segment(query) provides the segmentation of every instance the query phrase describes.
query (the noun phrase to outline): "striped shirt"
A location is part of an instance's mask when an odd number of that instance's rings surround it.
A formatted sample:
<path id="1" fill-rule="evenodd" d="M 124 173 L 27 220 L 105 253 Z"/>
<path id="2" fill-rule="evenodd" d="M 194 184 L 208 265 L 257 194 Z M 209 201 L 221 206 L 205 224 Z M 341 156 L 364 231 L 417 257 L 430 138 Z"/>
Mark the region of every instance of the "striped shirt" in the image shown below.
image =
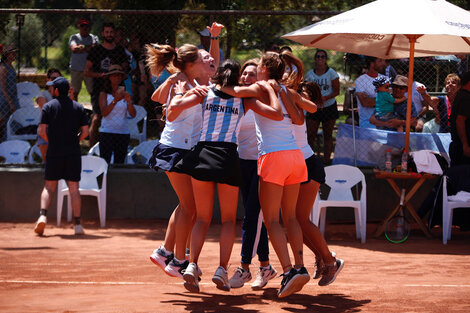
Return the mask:
<path id="1" fill-rule="evenodd" d="M 237 138 L 240 126 L 240 121 L 244 113 L 244 109 L 242 99 L 230 96 L 213 87 L 209 91 L 202 105 L 202 127 L 199 141 L 222 142 L 226 142 L 237 143 Z"/>

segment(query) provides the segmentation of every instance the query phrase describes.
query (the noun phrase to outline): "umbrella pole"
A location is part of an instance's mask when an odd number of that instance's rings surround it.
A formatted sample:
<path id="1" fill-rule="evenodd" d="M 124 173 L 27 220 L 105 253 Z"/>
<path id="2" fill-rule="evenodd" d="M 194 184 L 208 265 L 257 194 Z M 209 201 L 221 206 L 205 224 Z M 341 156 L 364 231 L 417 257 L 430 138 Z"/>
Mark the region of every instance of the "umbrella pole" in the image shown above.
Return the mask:
<path id="1" fill-rule="evenodd" d="M 410 152 L 409 147 L 410 128 L 411 124 L 412 99 L 413 87 L 412 89 L 413 83 L 414 61 L 414 56 L 415 44 L 416 40 L 422 35 L 407 35 L 408 40 L 409 38 L 410 46 L 409 68 L 408 75 L 408 89 L 407 108 L 406 119 L 405 142 L 405 146 L 404 144 L 405 149 L 408 153 Z"/>
<path id="2" fill-rule="evenodd" d="M 352 115 L 352 127 L 353 143 L 354 161 L 354 166 L 357 167 L 357 150 L 356 145 L 355 126 L 355 119 L 354 102 L 354 98 L 356 96 L 352 93 L 350 93 L 350 99 Z"/>

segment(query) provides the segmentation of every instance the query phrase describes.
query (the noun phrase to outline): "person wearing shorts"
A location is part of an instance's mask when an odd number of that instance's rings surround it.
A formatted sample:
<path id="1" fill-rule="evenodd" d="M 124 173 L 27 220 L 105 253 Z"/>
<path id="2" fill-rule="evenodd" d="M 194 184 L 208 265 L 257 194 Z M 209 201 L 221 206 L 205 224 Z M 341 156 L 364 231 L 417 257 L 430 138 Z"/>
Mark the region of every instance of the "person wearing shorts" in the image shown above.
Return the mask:
<path id="1" fill-rule="evenodd" d="M 46 84 L 53 87 L 53 93 L 54 99 L 46 103 L 42 108 L 40 125 L 38 130 L 39 134 L 49 145 L 46 156 L 45 169 L 45 184 L 41 196 L 40 216 L 36 223 L 34 230 L 38 235 L 42 235 L 47 221 L 47 211 L 52 201 L 53 195 L 57 187 L 58 179 L 65 179 L 69 189 L 75 223 L 74 224 L 75 235 L 85 234 L 80 222 L 81 204 L 80 194 L 78 188 L 80 179 L 81 167 L 81 151 L 79 142 L 88 136 L 88 119 L 85 113 L 83 106 L 73 101 L 67 96 L 70 88 L 68 81 L 63 77 L 59 77 Z"/>

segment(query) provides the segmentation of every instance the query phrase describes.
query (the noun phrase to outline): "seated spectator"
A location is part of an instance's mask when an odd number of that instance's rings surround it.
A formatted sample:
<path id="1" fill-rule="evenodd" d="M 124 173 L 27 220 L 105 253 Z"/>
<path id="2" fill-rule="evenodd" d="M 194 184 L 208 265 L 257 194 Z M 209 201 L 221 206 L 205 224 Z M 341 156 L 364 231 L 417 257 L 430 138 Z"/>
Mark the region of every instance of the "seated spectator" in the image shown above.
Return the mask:
<path id="1" fill-rule="evenodd" d="M 470 165 L 470 72 L 467 72 L 461 76 L 461 87 L 458 91 L 455 97 L 450 118 L 450 126 L 452 141 L 449 147 L 449 153 L 451 160 L 451 166 L 462 165 L 466 164 Z"/>
<path id="2" fill-rule="evenodd" d="M 381 121 L 376 118 L 373 113 L 370 118 L 369 122 L 374 125 L 378 127 L 382 127 L 393 128 L 397 129 L 400 127 L 404 128 L 406 124 L 407 100 L 406 100 L 394 105 L 394 113 L 396 117 L 385 121 Z M 408 80 L 407 78 L 401 75 L 397 75 L 395 79 L 392 83 L 392 96 L 395 98 L 403 98 L 408 88 L 407 86 Z M 412 127 L 416 127 L 417 121 L 417 113 L 412 103 L 411 112 L 411 117 L 410 124 Z"/>
<path id="3" fill-rule="evenodd" d="M 386 65 L 385 60 L 380 58 L 371 57 L 367 57 L 366 60 L 367 71 L 356 79 L 355 84 L 357 100 L 358 100 L 359 124 L 360 127 L 371 128 L 377 128 L 369 122 L 370 119 L 374 112 L 376 96 L 376 92 L 372 82 L 376 77 L 385 75 L 380 74 L 384 69 Z"/>
<path id="4" fill-rule="evenodd" d="M 373 85 L 375 86 L 377 94 L 376 99 L 375 117 L 381 121 L 387 121 L 397 117 L 394 112 L 394 104 L 398 104 L 406 100 L 406 97 L 399 98 L 395 98 L 391 95 L 389 90 L 390 88 L 389 77 L 380 76 L 373 80 Z M 400 128 L 390 130 L 395 130 L 400 132 L 404 131 L 402 127 L 398 127 Z M 382 126 L 377 128 L 382 129 Z"/>

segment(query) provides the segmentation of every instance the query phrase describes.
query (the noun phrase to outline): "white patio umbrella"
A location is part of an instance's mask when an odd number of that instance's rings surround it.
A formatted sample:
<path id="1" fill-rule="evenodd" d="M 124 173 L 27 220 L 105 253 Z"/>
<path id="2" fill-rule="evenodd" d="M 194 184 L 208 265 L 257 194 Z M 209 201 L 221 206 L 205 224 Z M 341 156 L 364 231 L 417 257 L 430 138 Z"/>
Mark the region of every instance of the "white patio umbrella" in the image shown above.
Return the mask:
<path id="1" fill-rule="evenodd" d="M 378 0 L 367 4 L 311 25 L 287 34 L 281 37 L 298 42 L 304 45 L 322 49 L 328 49 L 372 56 L 386 59 L 409 58 L 408 90 L 410 94 L 407 105 L 405 148 L 409 152 L 409 139 L 411 112 L 411 99 L 414 65 L 414 57 L 418 57 L 464 53 L 470 53 L 470 12 L 443 0 Z"/>

